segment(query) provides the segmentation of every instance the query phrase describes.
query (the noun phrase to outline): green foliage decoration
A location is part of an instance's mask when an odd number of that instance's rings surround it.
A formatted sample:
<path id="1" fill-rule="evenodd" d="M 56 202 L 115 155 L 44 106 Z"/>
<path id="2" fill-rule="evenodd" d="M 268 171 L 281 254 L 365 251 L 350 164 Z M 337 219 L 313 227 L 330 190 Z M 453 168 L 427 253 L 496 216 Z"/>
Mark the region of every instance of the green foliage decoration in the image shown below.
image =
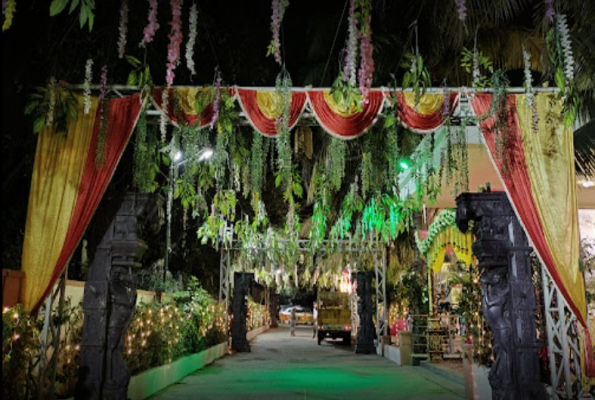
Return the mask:
<path id="1" fill-rule="evenodd" d="M 142 193 L 152 193 L 156 191 L 159 183 L 155 180 L 160 169 L 159 167 L 157 150 L 158 144 L 157 132 L 154 127 L 148 127 L 147 123 L 146 108 L 142 108 L 135 130 L 134 162 L 133 185 Z"/>
<path id="2" fill-rule="evenodd" d="M 475 88 L 485 88 L 490 86 L 492 82 L 490 78 L 486 73 L 494 74 L 494 70 L 492 62 L 485 54 L 475 49 L 471 50 L 465 47 L 464 46 L 462 53 L 460 63 L 461 67 L 468 73 L 472 74 L 472 86 Z"/>
<path id="3" fill-rule="evenodd" d="M 151 87 L 153 83 L 149 65 L 143 63 L 138 59 L 134 57 L 129 55 L 125 55 L 124 58 L 133 68 L 129 74 L 127 80 L 127 85 L 137 86 L 140 88 Z"/>
<path id="4" fill-rule="evenodd" d="M 328 176 L 330 188 L 336 191 L 340 189 L 345 175 L 346 155 L 347 145 L 345 140 L 338 139 L 333 137 L 330 143 L 327 156 L 329 161 Z"/>
<path id="5" fill-rule="evenodd" d="M 50 5 L 49 16 L 55 16 L 63 12 L 68 4 L 70 3 L 68 14 L 72 14 L 79 6 L 79 23 L 81 30 L 87 23 L 89 31 L 92 31 L 94 23 L 94 18 L 95 0 L 52 0 Z"/>
<path id="6" fill-rule="evenodd" d="M 562 113 L 564 116 L 564 123 L 566 127 L 571 127 L 580 109 L 583 108 L 583 100 L 577 88 L 573 78 L 568 76 L 565 72 L 566 68 L 564 52 L 562 44 L 560 32 L 557 28 L 556 24 L 549 29 L 546 38 L 546 45 L 550 62 L 553 69 L 553 79 L 555 84 L 560 90 L 556 100 L 562 99 L 564 103 Z"/>
<path id="7" fill-rule="evenodd" d="M 52 77 L 46 87 L 37 87 L 35 93 L 31 94 L 28 102 L 25 107 L 24 114 L 33 116 L 33 131 L 36 135 L 43 129 L 47 127 L 54 129 L 56 133 L 66 134 L 68 121 L 78 119 L 78 102 L 73 93 L 64 82 L 57 82 Z"/>
<path id="8" fill-rule="evenodd" d="M 411 89 L 415 96 L 415 107 L 419 106 L 420 99 L 425 93 L 427 88 L 431 86 L 431 81 L 429 73 L 424 63 L 423 57 L 419 54 L 414 54 L 409 52 L 404 55 L 405 60 L 402 62 L 401 67 L 406 69 L 402 82 L 403 90 Z"/>
<path id="9" fill-rule="evenodd" d="M 353 110 L 360 113 L 363 109 L 361 102 L 361 93 L 358 87 L 353 86 L 349 80 L 344 80 L 344 74 L 342 71 L 332 84 L 330 91 L 330 94 L 340 110 Z"/>

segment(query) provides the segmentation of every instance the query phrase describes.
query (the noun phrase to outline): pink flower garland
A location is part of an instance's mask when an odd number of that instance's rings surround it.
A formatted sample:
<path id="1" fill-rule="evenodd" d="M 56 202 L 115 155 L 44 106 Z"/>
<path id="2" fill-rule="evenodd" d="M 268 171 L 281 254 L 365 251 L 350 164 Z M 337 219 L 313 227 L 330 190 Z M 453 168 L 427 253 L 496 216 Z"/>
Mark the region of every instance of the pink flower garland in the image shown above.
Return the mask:
<path id="1" fill-rule="evenodd" d="M 360 52 L 361 56 L 360 67 L 358 73 L 359 87 L 361 94 L 360 105 L 369 104 L 368 94 L 372 84 L 374 70 L 373 47 L 371 37 L 372 32 L 370 27 L 369 29 L 369 34 L 360 38 Z M 368 21 L 368 25 L 370 25 L 370 18 Z"/>
<path id="2" fill-rule="evenodd" d="M 554 7 L 554 0 L 546 0 L 544 1 L 546 10 L 545 15 L 549 22 L 553 22 L 555 14 Z"/>
<path id="3" fill-rule="evenodd" d="M 173 72 L 179 62 L 180 52 L 180 48 L 183 38 L 181 27 L 181 17 L 182 13 L 181 4 L 181 0 L 170 0 L 170 3 L 172 11 L 171 31 L 169 36 L 170 42 L 168 46 L 168 59 L 166 77 L 166 81 L 168 85 L 172 85 L 175 75 Z"/>
<path id="4" fill-rule="evenodd" d="M 148 24 L 143 31 L 143 39 L 139 45 L 142 46 L 152 41 L 157 30 L 160 26 L 157 20 L 158 0 L 148 0 L 150 7 L 149 9 Z"/>
<path id="5" fill-rule="evenodd" d="M 275 51 L 274 56 L 277 63 L 281 64 L 282 62 L 280 50 L 280 40 L 279 36 L 280 28 L 281 0 L 272 0 L 272 7 L 271 28 L 273 36 L 273 40 L 275 47 Z"/>
<path id="6" fill-rule="evenodd" d="M 349 81 L 351 85 L 355 86 L 356 74 L 356 67 L 355 63 L 357 54 L 357 22 L 355 16 L 355 0 L 351 0 L 350 3 L 349 15 L 348 42 L 345 51 L 345 63 L 343 71 L 343 78 L 345 82 Z"/>
<path id="7" fill-rule="evenodd" d="M 455 0 L 456 7 L 459 19 L 463 22 L 465 21 L 466 17 L 466 1 L 464 0 Z"/>
<path id="8" fill-rule="evenodd" d="M 218 118 L 219 112 L 219 105 L 221 94 L 221 90 L 220 86 L 221 84 L 221 80 L 222 80 L 218 71 L 217 72 L 217 77 L 215 81 L 215 92 L 212 109 L 213 107 L 213 114 L 210 123 L 210 128 L 213 129 Z"/>

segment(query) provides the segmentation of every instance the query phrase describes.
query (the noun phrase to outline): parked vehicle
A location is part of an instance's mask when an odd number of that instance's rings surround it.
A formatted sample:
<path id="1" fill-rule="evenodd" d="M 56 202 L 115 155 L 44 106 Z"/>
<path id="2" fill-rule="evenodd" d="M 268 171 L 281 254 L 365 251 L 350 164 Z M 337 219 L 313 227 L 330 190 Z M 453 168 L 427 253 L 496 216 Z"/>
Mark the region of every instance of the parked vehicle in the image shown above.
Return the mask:
<path id="1" fill-rule="evenodd" d="M 317 339 L 319 346 L 324 338 L 331 338 L 333 339 L 342 338 L 346 344 L 351 344 L 351 309 L 350 294 L 341 292 L 319 291 L 318 296 L 318 322 Z"/>
<path id="2" fill-rule="evenodd" d="M 313 325 L 313 314 L 311 309 L 306 307 L 301 306 L 291 306 L 281 310 L 279 314 L 279 319 L 282 323 L 289 324 L 290 322 L 290 318 L 292 309 L 295 308 L 296 310 L 296 325 L 299 324 Z"/>

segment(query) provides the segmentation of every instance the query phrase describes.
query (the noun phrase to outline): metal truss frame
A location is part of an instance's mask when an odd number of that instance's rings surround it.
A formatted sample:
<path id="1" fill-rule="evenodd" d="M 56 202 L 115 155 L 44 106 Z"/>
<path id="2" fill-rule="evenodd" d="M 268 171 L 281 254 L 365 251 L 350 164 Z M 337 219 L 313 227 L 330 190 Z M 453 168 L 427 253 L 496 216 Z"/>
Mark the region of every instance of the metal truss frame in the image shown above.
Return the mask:
<path id="1" fill-rule="evenodd" d="M 550 396 L 551 400 L 570 399 L 582 398 L 580 345 L 578 335 L 577 318 L 568 306 L 564 298 L 546 268 L 542 265 L 542 273 L 545 309 L 546 326 L 549 354 L 550 377 L 552 386 Z"/>

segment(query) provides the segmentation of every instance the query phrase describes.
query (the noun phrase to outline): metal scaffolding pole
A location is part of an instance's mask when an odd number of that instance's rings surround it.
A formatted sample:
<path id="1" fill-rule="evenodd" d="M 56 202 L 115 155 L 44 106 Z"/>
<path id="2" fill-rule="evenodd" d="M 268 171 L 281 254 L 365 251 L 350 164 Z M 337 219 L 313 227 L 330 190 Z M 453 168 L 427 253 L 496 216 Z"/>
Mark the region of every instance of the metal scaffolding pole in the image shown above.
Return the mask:
<path id="1" fill-rule="evenodd" d="M 552 389 L 549 397 L 554 400 L 580 398 L 582 394 L 580 356 L 580 350 L 576 328 L 577 321 L 576 317 L 567 305 L 561 293 L 546 268 L 542 264 L 542 273 L 545 308 L 546 325 L 549 353 L 550 374 Z"/>
<path id="2" fill-rule="evenodd" d="M 378 340 L 377 345 L 381 352 L 382 349 L 382 337 L 387 335 L 387 315 L 386 292 L 386 281 L 385 277 L 386 273 L 386 248 L 382 253 L 380 263 L 379 261 L 378 252 L 376 252 L 375 257 L 376 288 L 376 301 L 377 323 L 376 332 Z"/>

